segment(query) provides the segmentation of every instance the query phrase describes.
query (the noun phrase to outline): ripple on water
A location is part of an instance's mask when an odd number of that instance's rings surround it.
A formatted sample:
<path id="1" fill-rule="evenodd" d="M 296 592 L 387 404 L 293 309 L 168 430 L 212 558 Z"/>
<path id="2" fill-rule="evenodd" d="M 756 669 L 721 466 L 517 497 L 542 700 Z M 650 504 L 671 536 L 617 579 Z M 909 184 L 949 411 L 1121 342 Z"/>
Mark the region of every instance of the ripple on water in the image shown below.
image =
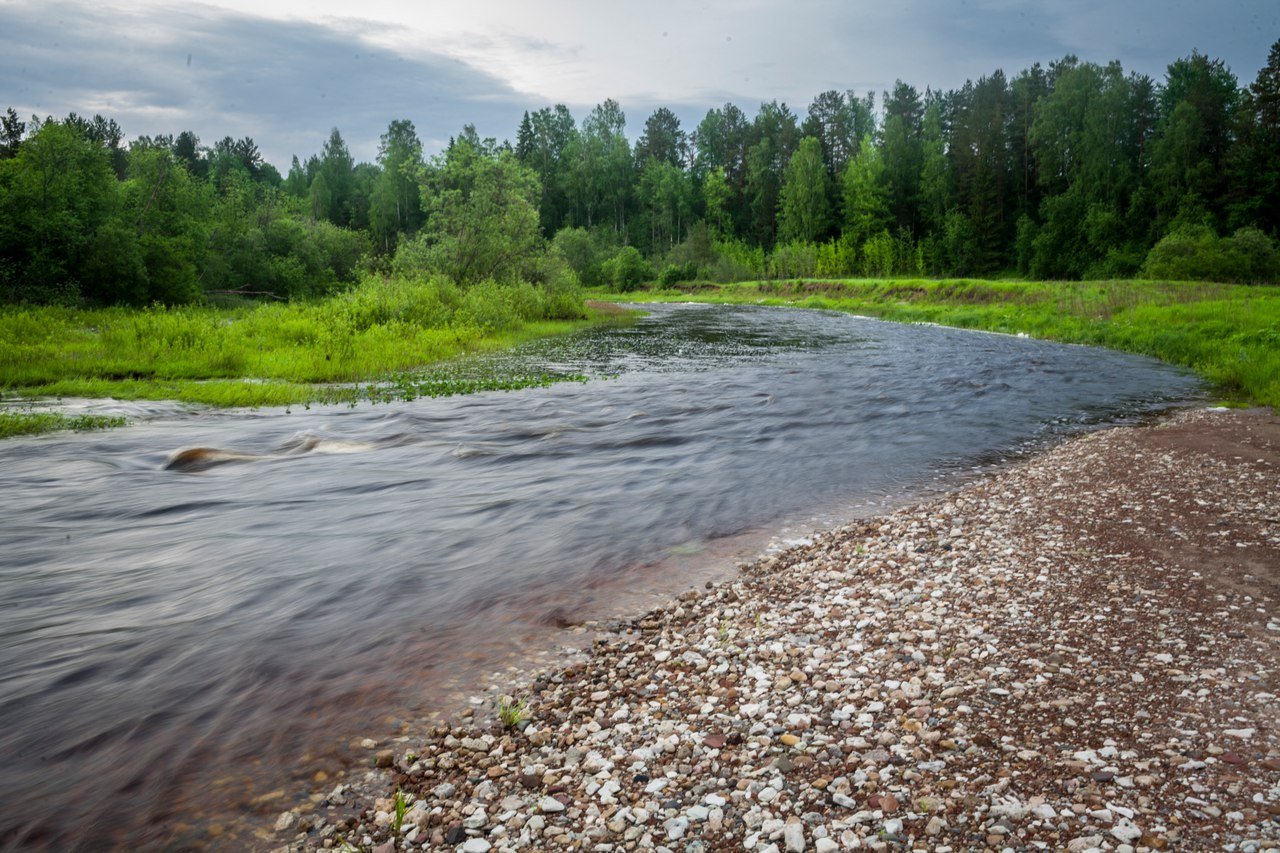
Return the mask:
<path id="1" fill-rule="evenodd" d="M 1198 391 L 1187 374 L 1144 359 L 1096 350 L 938 328 L 898 326 L 831 313 L 702 306 L 659 306 L 633 325 L 544 341 L 458 368 L 483 373 L 503 363 L 617 379 L 391 405 L 192 416 L 185 407 L 142 403 L 129 430 L 0 444 L 0 639 L 0 838 L 63 849 L 167 845 L 177 803 L 187 819 L 210 808 L 249 807 L 245 776 L 265 790 L 289 784 L 288 769 L 303 753 L 325 753 L 387 710 L 428 704 L 445 683 L 499 660 L 540 624 L 568 624 L 618 595 L 620 578 L 655 578 L 658 565 L 691 571 L 711 560 L 733 561 L 732 542 L 768 543 L 768 532 L 827 507 L 871 505 L 928 486 L 943 472 L 967 469 L 1035 441 L 1165 406 Z M 249 456 L 243 463 L 183 474 L 162 469 L 173 452 L 201 446 Z M 784 538 L 798 541 L 807 531 L 803 522 L 789 524 Z"/>

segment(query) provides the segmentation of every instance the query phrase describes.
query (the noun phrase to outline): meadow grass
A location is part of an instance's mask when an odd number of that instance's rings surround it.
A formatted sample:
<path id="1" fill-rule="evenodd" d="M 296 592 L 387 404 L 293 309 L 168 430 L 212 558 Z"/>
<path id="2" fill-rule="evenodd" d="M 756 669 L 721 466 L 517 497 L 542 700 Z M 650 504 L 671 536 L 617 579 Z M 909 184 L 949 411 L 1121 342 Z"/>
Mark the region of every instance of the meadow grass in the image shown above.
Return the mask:
<path id="1" fill-rule="evenodd" d="M 545 335 L 562 334 L 601 320 L 606 315 L 587 311 L 577 299 L 525 285 L 503 286 L 489 283 L 462 290 L 443 280 L 414 281 L 370 279 L 351 291 L 319 302 L 257 305 L 231 308 L 197 307 L 85 310 L 54 307 L 11 307 L 0 309 L 0 395 L 19 397 L 74 397 L 169 400 L 226 407 L 350 403 L 365 399 L 406 398 L 543 384 L 555 379 L 580 377 L 502 376 L 454 381 L 447 375 L 422 378 L 419 369 L 467 354 L 509 347 Z"/>
<path id="2" fill-rule="evenodd" d="M 1076 282 L 892 279 L 888 280 L 805 280 L 750 282 L 720 285 L 697 283 L 677 289 L 659 289 L 621 294 L 590 294 L 595 298 L 622 301 L 684 301 L 786 305 L 844 311 L 899 322 L 920 322 L 1016 334 L 1057 341 L 1098 346 L 1156 357 L 1166 362 L 1191 368 L 1231 402 L 1246 402 L 1280 408 L 1280 287 L 1128 280 Z"/>

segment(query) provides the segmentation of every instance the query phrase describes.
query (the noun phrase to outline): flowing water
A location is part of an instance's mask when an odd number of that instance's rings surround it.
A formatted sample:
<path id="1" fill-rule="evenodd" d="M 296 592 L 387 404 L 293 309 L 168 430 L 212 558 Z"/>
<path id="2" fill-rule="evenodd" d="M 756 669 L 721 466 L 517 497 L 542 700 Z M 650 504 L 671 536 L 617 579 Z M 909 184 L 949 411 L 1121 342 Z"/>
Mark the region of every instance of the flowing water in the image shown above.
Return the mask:
<path id="1" fill-rule="evenodd" d="M 0 451 L 0 848 L 175 848 L 208 810 L 278 812 L 289 803 L 261 796 L 300 765 L 334 756 L 389 708 L 423 711 L 451 675 L 500 660 L 529 627 L 573 620 L 649 568 L 682 555 L 716 552 L 714 544 L 836 508 L 909 497 L 941 477 L 1061 434 L 1148 413 L 1198 394 L 1194 378 L 1149 359 L 998 335 L 890 324 L 833 313 L 757 307 L 657 306 L 637 323 L 538 343 L 496 361 L 603 377 L 544 388 L 384 405 L 222 413 L 158 406 L 126 430 L 5 441 Z M 202 470 L 167 470 L 172 453 L 197 446 L 232 452 Z"/>

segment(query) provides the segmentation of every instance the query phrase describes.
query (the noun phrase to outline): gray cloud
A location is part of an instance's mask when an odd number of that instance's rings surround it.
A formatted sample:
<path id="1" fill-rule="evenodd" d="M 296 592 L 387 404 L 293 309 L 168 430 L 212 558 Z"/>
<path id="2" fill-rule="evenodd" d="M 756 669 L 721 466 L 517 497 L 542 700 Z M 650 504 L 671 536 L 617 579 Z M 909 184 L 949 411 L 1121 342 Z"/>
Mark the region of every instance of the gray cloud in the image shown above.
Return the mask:
<path id="1" fill-rule="evenodd" d="M 562 39 L 555 26 L 485 30 L 467 38 L 467 63 L 432 50 L 403 47 L 412 34 L 385 20 L 277 20 L 193 5 L 140 12 L 113 10 L 67 0 L 0 2 L 0 30 L 6 33 L 6 50 L 0 54 L 0 108 L 10 104 L 25 114 L 102 113 L 119 121 L 130 136 L 195 130 L 207 144 L 225 135 L 254 137 L 268 159 L 283 169 L 291 156 L 317 153 L 332 126 L 339 126 L 357 158 L 372 159 L 379 135 L 391 119 L 411 118 L 430 152 L 470 121 L 485 135 L 513 139 L 521 111 L 565 100 L 578 119 L 605 96 L 621 101 L 633 137 L 656 106 L 669 106 L 691 129 L 711 107 L 733 100 L 750 116 L 761 102 L 778 98 L 802 116 L 813 96 L 826 89 L 882 92 L 900 78 L 920 88 L 950 89 L 999 68 L 1011 76 L 1036 61 L 1046 64 L 1070 52 L 1095 62 L 1120 59 L 1126 68 L 1161 78 L 1167 63 L 1196 49 L 1226 61 L 1244 84 L 1254 79 L 1280 29 L 1280 7 L 1272 0 L 1238 0 L 1222 6 L 1190 0 L 904 0 L 897 2 L 715 0 L 632 18 L 629 27 L 608 27 L 617 12 L 602 3 L 582 8 L 593 27 Z M 490 55 L 534 67 L 569 70 L 579 82 L 577 98 L 525 94 L 484 65 Z"/>
<path id="2" fill-rule="evenodd" d="M 304 157 L 319 150 L 332 127 L 338 126 L 358 159 L 373 159 L 378 136 L 392 119 L 412 118 L 429 149 L 436 149 L 468 121 L 497 137 L 513 133 L 526 100 L 501 80 L 454 59 L 428 53 L 410 59 L 363 41 L 357 34 L 309 23 L 275 21 L 219 12 L 199 7 L 140 15 L 43 3 L 0 6 L 0 29 L 6 33 L 7 50 L 0 54 L 0 100 L 26 114 L 101 113 L 120 122 L 129 136 L 195 130 L 207 144 L 224 135 L 253 137 L 268 160 L 283 168 L 293 153 Z"/>

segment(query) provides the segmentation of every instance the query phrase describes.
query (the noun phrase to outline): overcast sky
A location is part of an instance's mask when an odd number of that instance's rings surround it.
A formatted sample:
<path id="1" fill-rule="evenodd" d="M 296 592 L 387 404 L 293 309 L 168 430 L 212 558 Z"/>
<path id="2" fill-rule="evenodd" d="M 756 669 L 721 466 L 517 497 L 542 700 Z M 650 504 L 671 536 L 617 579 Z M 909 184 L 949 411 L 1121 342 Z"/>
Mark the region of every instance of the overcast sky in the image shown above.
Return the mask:
<path id="1" fill-rule="evenodd" d="M 829 88 L 880 92 L 900 78 L 918 87 L 950 89 L 999 68 L 1009 73 L 1071 53 L 1100 63 L 1118 58 L 1126 68 L 1161 78 L 1167 63 L 1196 49 L 1225 61 L 1243 83 L 1252 82 L 1280 31 L 1278 0 L 959 0 L 714 0 L 493 0 L 398 2 L 387 0 L 216 0 L 209 2 L 86 3 L 67 0 L 0 0 L 0 109 L 11 105 L 23 116 L 101 113 L 120 122 L 128 137 L 193 129 L 207 145 L 224 136 L 252 136 L 268 160 L 286 171 L 291 156 L 316 153 L 336 125 L 359 160 L 375 157 L 378 137 L 392 119 L 412 119 L 430 154 L 470 121 L 486 136 L 513 138 L 522 111 L 565 102 L 579 121 L 593 105 L 610 96 L 622 104 L 633 139 L 655 106 L 670 106 L 691 130 L 708 109 L 731 100 L 752 116 L 761 101 L 783 100 L 802 116 L 814 95 Z"/>

